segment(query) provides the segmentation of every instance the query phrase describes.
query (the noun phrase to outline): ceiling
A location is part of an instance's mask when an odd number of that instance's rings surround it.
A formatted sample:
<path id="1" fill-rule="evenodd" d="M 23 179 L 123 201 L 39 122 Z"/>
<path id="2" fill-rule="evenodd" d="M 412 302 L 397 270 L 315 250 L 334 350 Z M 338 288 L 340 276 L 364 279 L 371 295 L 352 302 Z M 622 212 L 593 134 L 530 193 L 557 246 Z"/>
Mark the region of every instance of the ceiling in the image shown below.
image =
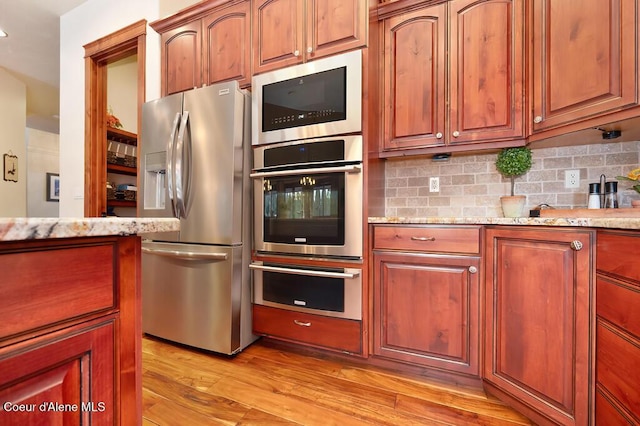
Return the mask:
<path id="1" fill-rule="evenodd" d="M 0 28 L 7 33 L 8 37 L 0 39 L 0 66 L 24 83 L 26 87 L 27 126 L 51 132 L 57 133 L 59 126 L 60 44 L 60 17 L 88 0 L 0 0 Z"/>
<path id="2" fill-rule="evenodd" d="M 18 74 L 23 75 L 55 87 L 59 87 L 60 68 L 59 64 L 60 50 L 60 16 L 85 2 L 85 0 L 0 0 L 0 26 L 9 36 L 0 40 L 0 66 Z"/>

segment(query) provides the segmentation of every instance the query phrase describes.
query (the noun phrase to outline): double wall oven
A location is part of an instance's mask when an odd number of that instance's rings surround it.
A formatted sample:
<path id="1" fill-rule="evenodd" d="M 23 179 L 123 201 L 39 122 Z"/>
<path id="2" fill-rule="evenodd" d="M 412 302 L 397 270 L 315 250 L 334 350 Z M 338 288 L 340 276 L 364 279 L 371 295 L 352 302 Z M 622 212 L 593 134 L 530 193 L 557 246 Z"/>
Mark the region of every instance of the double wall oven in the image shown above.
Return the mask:
<path id="1" fill-rule="evenodd" d="M 360 320 L 362 316 L 362 281 L 360 264 L 363 256 L 363 141 L 361 133 L 362 74 L 361 51 L 356 51 L 256 76 L 253 81 L 253 128 L 254 157 L 252 174 L 254 193 L 254 249 L 257 256 L 250 266 L 253 271 L 254 303 L 262 305 L 327 316 Z"/>

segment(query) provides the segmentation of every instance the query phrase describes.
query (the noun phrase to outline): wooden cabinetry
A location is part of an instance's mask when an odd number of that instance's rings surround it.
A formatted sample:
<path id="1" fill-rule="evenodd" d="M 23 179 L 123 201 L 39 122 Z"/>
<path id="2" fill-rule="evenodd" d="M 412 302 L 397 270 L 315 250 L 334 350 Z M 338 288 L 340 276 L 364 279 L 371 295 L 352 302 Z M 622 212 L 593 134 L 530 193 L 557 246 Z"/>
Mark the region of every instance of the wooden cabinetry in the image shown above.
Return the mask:
<path id="1" fill-rule="evenodd" d="M 640 424 L 640 371 L 638 367 L 640 363 L 640 270 L 637 266 L 637 248 L 640 244 L 640 235 L 636 232 L 599 231 L 597 236 L 596 263 L 597 270 L 596 329 L 596 377 L 595 422 L 599 425 L 613 425 Z"/>
<path id="2" fill-rule="evenodd" d="M 253 5 L 253 53 L 255 74 L 362 47 L 367 44 L 368 6 L 367 0 L 254 0 Z"/>
<path id="3" fill-rule="evenodd" d="M 258 305 L 253 305 L 253 333 L 322 348 L 357 354 L 362 354 L 361 321 L 333 318 Z"/>
<path id="4" fill-rule="evenodd" d="M 444 226 L 374 225 L 373 230 L 373 324 L 374 330 L 373 355 L 442 371 L 453 372 L 478 377 L 480 368 L 479 358 L 480 248 L 480 228 L 475 226 L 464 227 Z"/>
<path id="5" fill-rule="evenodd" d="M 107 176 L 107 181 L 112 183 L 117 186 L 118 183 L 126 183 L 116 176 L 129 176 L 132 183 L 137 186 L 137 156 L 132 154 L 137 153 L 137 135 L 133 133 L 119 129 L 107 127 L 107 162 L 106 166 Z M 106 207 L 136 207 L 137 195 L 137 191 L 117 191 L 117 188 L 108 188 L 106 198 Z M 110 149 L 110 143 L 116 143 L 120 146 L 126 147 L 126 151 L 119 151 L 116 153 L 115 147 Z"/>
<path id="6" fill-rule="evenodd" d="M 222 3 L 217 0 L 201 2 L 170 17 L 150 24 L 161 36 L 162 49 L 161 54 L 161 74 L 162 96 L 203 86 L 231 80 L 238 80 L 241 87 L 249 86 L 251 77 L 251 25 L 250 4 L 249 0 L 232 0 Z"/>
<path id="7" fill-rule="evenodd" d="M 593 231 L 562 228 L 490 227 L 486 229 L 485 269 L 486 273 L 485 306 L 485 339 L 484 374 L 485 388 L 540 424 L 583 425 L 589 424 L 592 393 L 589 380 L 592 369 L 590 351 L 592 330 L 592 245 L 594 241 Z"/>
<path id="8" fill-rule="evenodd" d="M 406 155 L 406 150 L 439 152 L 490 147 L 524 144 L 523 106 L 524 102 L 524 2 L 520 0 L 491 0 L 480 2 L 473 0 L 454 0 L 449 2 L 420 8 L 410 7 L 407 11 L 394 5 L 378 7 L 380 15 L 384 20 L 382 42 L 383 79 L 382 83 L 383 129 L 382 156 Z"/>
<path id="9" fill-rule="evenodd" d="M 0 306 L 0 400 L 33 408 L 22 412 L 5 409 L 2 413 L 2 424 L 12 425 L 35 424 L 59 425 L 90 424 L 141 424 L 141 325 L 139 280 L 140 238 L 133 237 L 72 238 L 53 240 L 33 240 L 22 242 L 0 242 L 0 269 L 4 270 L 0 295 L 3 302 Z"/>
<path id="10" fill-rule="evenodd" d="M 531 60 L 533 80 L 531 86 L 532 114 L 526 118 L 533 133 L 539 132 L 610 113 L 637 105 L 639 78 L 638 69 L 639 5 L 637 0 L 534 0 L 532 4 L 532 32 L 533 44 Z M 615 121 L 615 117 L 609 117 L 606 122 Z"/>

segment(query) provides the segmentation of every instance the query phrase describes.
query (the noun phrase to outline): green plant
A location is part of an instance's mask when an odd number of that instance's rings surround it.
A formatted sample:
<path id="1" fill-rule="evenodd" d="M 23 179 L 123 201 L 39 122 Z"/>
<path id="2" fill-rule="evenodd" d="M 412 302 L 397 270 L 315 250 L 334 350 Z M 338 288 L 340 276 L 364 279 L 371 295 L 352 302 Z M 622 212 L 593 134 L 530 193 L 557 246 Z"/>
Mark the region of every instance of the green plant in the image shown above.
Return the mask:
<path id="1" fill-rule="evenodd" d="M 531 168 L 532 162 L 532 155 L 531 150 L 527 147 L 516 147 L 514 148 L 505 148 L 499 153 L 496 162 L 496 168 L 503 176 L 511 179 L 511 196 L 514 196 L 515 178 L 524 174 Z"/>

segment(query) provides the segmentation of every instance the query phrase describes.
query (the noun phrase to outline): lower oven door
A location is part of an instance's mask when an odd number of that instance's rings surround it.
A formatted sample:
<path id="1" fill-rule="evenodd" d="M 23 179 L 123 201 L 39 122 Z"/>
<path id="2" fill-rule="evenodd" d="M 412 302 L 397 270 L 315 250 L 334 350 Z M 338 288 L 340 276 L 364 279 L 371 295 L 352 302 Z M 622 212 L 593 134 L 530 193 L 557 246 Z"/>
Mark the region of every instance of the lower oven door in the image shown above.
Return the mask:
<path id="1" fill-rule="evenodd" d="M 254 303 L 261 305 L 326 316 L 358 320 L 362 320 L 362 278 L 360 269 L 346 268 L 329 268 L 303 267 L 270 263 L 254 262 L 249 265 L 254 275 Z"/>

